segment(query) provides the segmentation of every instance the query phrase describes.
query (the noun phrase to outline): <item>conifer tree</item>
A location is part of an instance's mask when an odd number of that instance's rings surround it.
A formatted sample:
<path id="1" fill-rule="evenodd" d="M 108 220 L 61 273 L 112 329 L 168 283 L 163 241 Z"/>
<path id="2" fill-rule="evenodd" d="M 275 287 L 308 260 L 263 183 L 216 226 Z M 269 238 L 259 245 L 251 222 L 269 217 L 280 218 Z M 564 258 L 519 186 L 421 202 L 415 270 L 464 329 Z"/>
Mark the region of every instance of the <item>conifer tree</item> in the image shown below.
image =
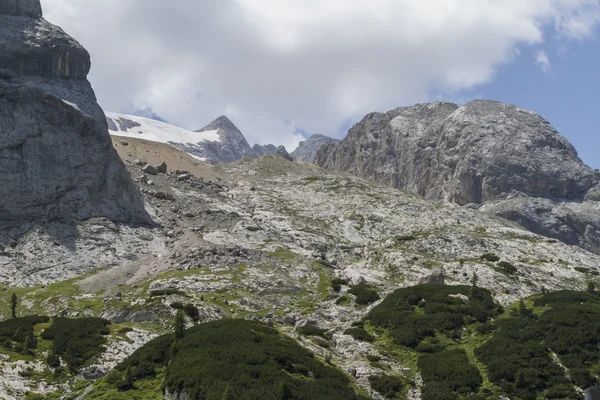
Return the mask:
<path id="1" fill-rule="evenodd" d="M 12 318 L 16 318 L 16 312 L 17 302 L 17 298 L 16 293 L 13 293 L 12 295 L 11 302 L 11 306 Z"/>
<path id="2" fill-rule="evenodd" d="M 178 310 L 176 314 L 175 325 L 175 334 L 176 340 L 179 340 L 183 338 L 185 334 L 185 318 L 182 310 Z"/>

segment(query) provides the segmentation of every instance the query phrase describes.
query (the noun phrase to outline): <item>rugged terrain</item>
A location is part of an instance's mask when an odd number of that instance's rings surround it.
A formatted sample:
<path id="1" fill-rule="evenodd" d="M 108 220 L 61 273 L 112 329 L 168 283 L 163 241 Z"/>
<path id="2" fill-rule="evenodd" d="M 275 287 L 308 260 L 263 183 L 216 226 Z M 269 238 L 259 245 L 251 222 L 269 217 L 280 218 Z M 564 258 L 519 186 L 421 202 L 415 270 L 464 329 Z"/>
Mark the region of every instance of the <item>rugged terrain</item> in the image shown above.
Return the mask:
<path id="1" fill-rule="evenodd" d="M 169 304 L 178 301 L 195 305 L 199 311 L 198 323 L 224 318 L 254 318 L 271 323 L 322 357 L 331 357 L 339 368 L 356 376 L 356 383 L 378 398 L 370 389 L 369 376 L 391 370 L 415 378 L 414 364 L 405 356 L 386 357 L 386 367 L 374 367 L 366 356 L 378 353 L 378 348 L 343 334 L 345 330 L 367 313 L 371 307 L 355 303 L 345 287 L 338 293 L 331 288 L 335 277 L 353 284 L 369 283 L 382 298 L 395 289 L 425 282 L 469 285 L 476 274 L 478 285 L 491 290 L 495 299 L 505 305 L 545 290 L 584 289 L 589 281 L 596 281 L 600 259 L 587 251 L 530 233 L 506 220 L 448 203 L 429 202 L 412 193 L 386 187 L 348 175 L 332 174 L 310 164 L 297 164 L 273 155 L 256 160 L 245 159 L 232 164 L 204 165 L 217 180 L 195 176 L 182 170 L 149 175 L 142 172 L 146 159 L 127 161 L 129 172 L 139 186 L 159 227 L 150 232 L 133 233 L 134 239 L 156 244 L 149 256 L 96 269 L 82 264 L 79 278 L 43 286 L 29 286 L 18 290 L 21 313 L 74 316 L 100 316 L 114 322 L 109 339 L 109 352 L 85 367 L 82 376 L 105 373 L 147 340 L 170 329 L 175 311 Z M 132 158 L 132 148 L 155 147 L 149 156 L 173 152 L 169 147 L 128 138 L 128 144 L 116 146 L 124 159 Z M 294 328 L 308 323 L 330 332 L 331 340 L 328 344 L 294 335 Z M 38 380 L 4 380 L 5 393 L 36 389 Z M 94 240 L 93 250 L 110 253 L 115 244 Z M 38 250 L 18 244 L 14 250 L 29 258 Z M 36 245 L 54 254 L 62 248 L 40 240 Z M 73 390 L 84 383 L 58 379 Z M 193 167 L 196 160 L 183 154 L 183 162 Z M 18 369 L 17 359 L 9 358 L 6 364 Z M 124 326 L 134 329 L 125 335 L 117 333 Z M 48 393 L 59 388 L 52 386 L 42 389 Z M 505 265 L 488 255 L 496 255 Z M 46 268 L 40 259 L 38 268 Z M 8 306 L 8 297 L 1 304 Z"/>
<path id="2" fill-rule="evenodd" d="M 190 132 L 138 117 L 109 115 L 108 126 L 124 136 L 109 137 L 107 123 L 85 78 L 90 66 L 87 52 L 63 32 L 42 19 L 38 0 L 0 0 L 0 58 L 5 66 L 0 72 L 0 153 L 4 195 L 0 249 L 0 397 L 7 400 L 72 399 L 120 400 L 131 399 L 184 400 L 204 396 L 208 399 L 257 398 L 336 399 L 537 398 L 581 398 L 583 389 L 599 384 L 600 360 L 595 335 L 600 331 L 599 256 L 579 247 L 541 236 L 497 215 L 520 208 L 541 217 L 542 221 L 508 217 L 533 230 L 543 222 L 549 231 L 574 227 L 574 241 L 596 237 L 593 226 L 582 235 L 577 226 L 597 217 L 591 210 L 597 203 L 597 175 L 579 163 L 573 149 L 544 124 L 548 143 L 544 149 L 528 148 L 538 162 L 555 158 L 554 177 L 541 173 L 539 183 L 524 172 L 517 196 L 503 194 L 508 181 L 493 176 L 494 166 L 479 158 L 477 167 L 491 178 L 475 185 L 468 200 L 479 199 L 487 213 L 461 206 L 467 167 L 462 156 L 479 130 L 496 128 L 486 107 L 504 109 L 502 127 L 518 122 L 517 132 L 541 132 L 540 118 L 517 109 L 484 103 L 462 111 L 446 104 L 399 110 L 394 118 L 373 114 L 362 121 L 370 139 L 357 153 L 359 161 L 381 163 L 377 148 L 388 130 L 397 128 L 413 139 L 421 161 L 440 147 L 466 147 L 452 156 L 440 178 L 401 155 L 433 184 L 453 202 L 437 201 L 353 175 L 292 161 L 284 150 L 256 159 L 274 148 L 250 147 L 234 124 L 223 116 L 199 132 Z M 448 143 L 430 144 L 436 129 L 447 129 Z M 497 148 L 480 139 L 486 154 L 497 155 Z M 317 145 L 308 143 L 303 151 L 308 160 Z M 185 140 L 175 143 L 163 139 L 173 133 Z M 348 138 L 363 137 L 360 125 Z M 387 177 L 388 164 L 381 164 L 380 177 Z M 455 125 L 438 121 L 446 113 Z M 167 143 L 144 141 L 135 135 L 156 139 Z M 349 139 L 335 146 L 348 149 Z M 342 160 L 335 151 L 328 160 Z"/>
<path id="3" fill-rule="evenodd" d="M 300 142 L 298 148 L 289 155 L 296 161 L 315 163 L 316 155 L 319 149 L 324 146 L 330 144 L 334 144 L 339 142 L 339 140 L 335 139 L 319 134 L 312 135 L 305 141 Z"/>
<path id="4" fill-rule="evenodd" d="M 97 103 L 92 89 L 86 78 L 91 65 L 89 55 L 83 47 L 59 28 L 42 19 L 39 1 L 1 1 L 0 19 L 0 170 L 2 174 L 0 216 L 0 227 L 17 226 L 27 220 L 79 220 L 97 217 L 107 217 L 114 221 L 151 224 L 139 194 L 112 146 L 103 112 Z M 9 244 L 3 240 L 0 245 Z"/>
<path id="5" fill-rule="evenodd" d="M 112 113 L 107 113 L 107 119 L 109 130 L 112 135 L 136 138 L 168 144 L 183 151 L 200 160 L 213 163 L 232 162 L 245 157 L 257 158 L 267 155 L 275 154 L 291 160 L 291 158 L 284 146 L 264 145 L 255 144 L 251 147 L 242 133 L 227 117 L 221 116 L 203 128 L 193 132 L 159 121 L 146 118 Z"/>
<path id="6" fill-rule="evenodd" d="M 353 127 L 342 142 L 325 146 L 319 150 L 315 163 L 327 169 L 350 173 L 394 187 L 410 190 L 432 200 L 444 200 L 487 210 L 517 222 L 532 231 L 596 252 L 600 251 L 600 218 L 598 198 L 600 174 L 587 166 L 579 159 L 573 146 L 545 120 L 535 113 L 514 106 L 493 101 L 476 100 L 461 107 L 451 103 L 431 103 L 399 108 L 385 113 L 371 113 Z"/>

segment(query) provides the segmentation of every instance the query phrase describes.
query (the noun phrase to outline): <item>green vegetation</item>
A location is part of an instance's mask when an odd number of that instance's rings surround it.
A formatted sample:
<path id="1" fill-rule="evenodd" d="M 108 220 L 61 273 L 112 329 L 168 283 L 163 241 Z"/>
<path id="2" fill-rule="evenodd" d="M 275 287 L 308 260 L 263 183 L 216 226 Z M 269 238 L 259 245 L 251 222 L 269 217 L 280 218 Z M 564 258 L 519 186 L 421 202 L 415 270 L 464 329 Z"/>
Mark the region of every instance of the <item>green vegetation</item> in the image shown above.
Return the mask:
<path id="1" fill-rule="evenodd" d="M 528 400 L 534 400 L 543 392 L 545 398 L 581 398 L 573 389 L 572 384 L 584 389 L 599 384 L 595 375 L 600 356 L 598 345 L 600 329 L 600 296 L 586 292 L 561 291 L 544 295 L 534 300 L 534 306 L 544 308 L 539 316 L 521 300 L 518 311 L 513 311 L 510 317 L 497 320 L 494 324 L 499 331 L 488 341 L 475 350 L 475 354 L 487 367 L 489 379 L 504 390 L 508 395 Z M 565 371 L 553 358 L 553 353 L 568 370 L 570 379 L 565 376 Z"/>
<path id="2" fill-rule="evenodd" d="M 368 377 L 371 387 L 385 398 L 390 399 L 402 398 L 402 394 L 408 389 L 409 385 L 406 381 L 401 378 L 396 376 L 382 375 L 372 375 Z"/>
<path id="3" fill-rule="evenodd" d="M 517 268 L 515 266 L 508 262 L 504 261 L 499 261 L 496 267 L 498 271 L 507 275 L 513 275 L 517 272 Z"/>
<path id="4" fill-rule="evenodd" d="M 175 337 L 178 341 L 184 337 L 186 328 L 185 325 L 185 318 L 182 310 L 178 310 L 176 314 L 176 316 L 174 326 Z"/>
<path id="5" fill-rule="evenodd" d="M 353 287 L 347 292 L 356 296 L 356 303 L 362 305 L 367 305 L 375 302 L 380 299 L 380 297 L 377 292 L 372 286 L 365 284 L 361 284 L 353 286 Z"/>
<path id="6" fill-rule="evenodd" d="M 28 353 L 30 349 L 33 349 L 37 347 L 37 342 L 34 333 L 34 327 L 35 325 L 48 322 L 49 318 L 45 316 L 29 316 L 25 317 L 15 318 L 0 322 L 0 345 L 9 350 L 13 350 L 18 353 Z"/>
<path id="7" fill-rule="evenodd" d="M 11 312 L 12 318 L 16 318 L 17 297 L 16 293 L 13 293 L 11 297 Z"/>
<path id="8" fill-rule="evenodd" d="M 419 356 L 418 362 L 418 366 L 423 378 L 424 386 L 422 396 L 423 400 L 429 400 L 456 399 L 460 395 L 464 396 L 469 394 L 478 392 L 483 380 L 477 368 L 471 364 L 465 352 L 461 350 L 449 350 L 430 354 L 423 354 Z"/>
<path id="9" fill-rule="evenodd" d="M 185 294 L 183 291 L 176 289 L 166 289 L 162 290 L 154 290 L 150 291 L 150 296 L 153 297 L 161 296 L 174 295 L 181 295 L 185 296 Z"/>
<path id="10" fill-rule="evenodd" d="M 90 398 L 108 398 L 95 396 L 101 389 L 112 398 L 138 398 L 137 394 L 149 382 L 160 385 L 156 380 L 162 376 L 160 371 L 166 371 L 161 385 L 172 393 L 185 393 L 192 399 L 218 400 L 225 399 L 263 399 L 334 400 L 367 399 L 352 390 L 349 378 L 339 371 L 320 362 L 314 355 L 291 339 L 280 335 L 277 331 L 263 324 L 244 320 L 221 320 L 196 326 L 186 331 L 184 337 L 176 342 L 173 334 L 168 334 L 153 340 L 138 350 L 116 367 L 116 371 L 96 384 L 97 391 L 90 393 Z"/>
<path id="11" fill-rule="evenodd" d="M 490 253 L 486 253 L 479 257 L 483 260 L 491 262 L 497 262 L 501 259 L 496 254 Z"/>
<path id="12" fill-rule="evenodd" d="M 297 332 L 305 336 L 316 336 L 324 338 L 326 338 L 324 330 L 315 326 L 310 325 L 307 325 L 297 328 Z"/>
<path id="13" fill-rule="evenodd" d="M 339 278 L 333 278 L 331 282 L 331 286 L 334 291 L 334 292 L 338 292 L 341 290 L 341 286 L 343 285 L 347 285 L 348 284 L 348 280 L 343 279 Z"/>
<path id="14" fill-rule="evenodd" d="M 89 360 L 96 356 L 104 351 L 103 345 L 107 342 L 104 336 L 110 334 L 109 321 L 98 318 L 82 318 L 76 319 L 60 318 L 56 318 L 50 327 L 44 330 L 41 335 L 43 339 L 52 341 L 52 353 L 61 356 L 68 366 L 71 372 L 75 372 Z"/>
<path id="15" fill-rule="evenodd" d="M 377 327 L 388 329 L 395 343 L 415 349 L 426 338 L 435 336 L 436 332 L 443 333 L 452 338 L 460 338 L 460 328 L 472 323 L 478 322 L 483 323 L 494 317 L 498 316 L 502 311 L 501 307 L 494 303 L 492 296 L 488 290 L 476 287 L 464 286 L 421 285 L 397 290 L 385 299 L 364 317 Z"/>
<path id="16" fill-rule="evenodd" d="M 345 330 L 344 334 L 352 336 L 355 339 L 361 341 L 370 342 L 374 342 L 375 338 L 374 336 L 369 333 L 364 329 L 359 327 L 353 327 L 346 330 Z"/>

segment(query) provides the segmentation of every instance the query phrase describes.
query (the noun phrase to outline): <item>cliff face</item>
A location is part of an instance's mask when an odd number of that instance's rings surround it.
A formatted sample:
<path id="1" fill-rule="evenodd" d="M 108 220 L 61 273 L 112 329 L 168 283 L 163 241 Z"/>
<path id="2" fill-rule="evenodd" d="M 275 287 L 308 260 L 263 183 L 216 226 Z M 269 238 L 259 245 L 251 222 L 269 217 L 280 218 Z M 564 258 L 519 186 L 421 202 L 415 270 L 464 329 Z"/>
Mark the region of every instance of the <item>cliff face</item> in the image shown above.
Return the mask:
<path id="1" fill-rule="evenodd" d="M 0 196 L 3 200 L 0 206 L 0 222 L 9 224 L 26 219 L 48 219 L 81 220 L 96 217 L 106 217 L 114 221 L 151 223 L 138 191 L 112 146 L 105 117 L 86 78 L 91 66 L 89 54 L 82 46 L 63 31 L 43 19 L 39 0 L 0 0 L 0 180 Z"/>
<path id="2" fill-rule="evenodd" d="M 600 241 L 600 217 L 592 212 L 576 213 L 577 208 L 595 209 L 600 175 L 581 161 L 572 145 L 539 115 L 514 106 L 493 101 L 474 101 L 461 107 L 450 103 L 433 103 L 395 109 L 384 114 L 372 112 L 350 130 L 347 137 L 340 144 L 322 147 L 317 154 L 316 163 L 327 169 L 352 173 L 394 187 L 414 191 L 428 199 L 452 201 L 461 205 L 473 204 L 477 207 L 494 203 L 489 209 L 498 210 L 498 214 L 520 223 L 530 229 L 597 252 Z M 543 215 L 531 214 L 531 207 L 523 207 L 523 201 L 499 204 L 512 198 L 546 199 Z M 587 200 L 581 207 L 561 207 L 564 202 L 580 202 Z M 558 219 L 551 216 L 569 214 Z"/>
<path id="3" fill-rule="evenodd" d="M 299 142 L 299 147 L 290 154 L 292 158 L 296 161 L 302 162 L 301 161 L 313 163 L 315 162 L 317 151 L 322 147 L 329 144 L 334 144 L 340 141 L 320 134 L 314 134 L 309 138 L 305 141 Z"/>

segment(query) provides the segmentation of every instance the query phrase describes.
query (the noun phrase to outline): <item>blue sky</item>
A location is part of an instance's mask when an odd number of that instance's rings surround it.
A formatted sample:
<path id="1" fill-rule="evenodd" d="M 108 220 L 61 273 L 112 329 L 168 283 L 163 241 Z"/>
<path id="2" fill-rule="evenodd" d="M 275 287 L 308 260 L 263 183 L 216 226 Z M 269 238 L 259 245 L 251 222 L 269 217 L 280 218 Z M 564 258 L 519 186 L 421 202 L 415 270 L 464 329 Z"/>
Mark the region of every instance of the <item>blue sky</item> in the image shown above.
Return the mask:
<path id="1" fill-rule="evenodd" d="M 580 41 L 571 40 L 567 41 L 552 37 L 541 47 L 525 47 L 520 50 L 520 55 L 512 62 L 499 68 L 493 80 L 488 83 L 476 86 L 471 89 L 444 96 L 448 101 L 467 100 L 478 98 L 491 99 L 518 105 L 519 107 L 535 111 L 551 123 L 559 132 L 573 143 L 583 161 L 594 168 L 600 169 L 600 43 L 598 30 L 594 37 Z M 549 69 L 545 72 L 535 61 L 538 53 L 542 48 L 549 58 Z"/>

